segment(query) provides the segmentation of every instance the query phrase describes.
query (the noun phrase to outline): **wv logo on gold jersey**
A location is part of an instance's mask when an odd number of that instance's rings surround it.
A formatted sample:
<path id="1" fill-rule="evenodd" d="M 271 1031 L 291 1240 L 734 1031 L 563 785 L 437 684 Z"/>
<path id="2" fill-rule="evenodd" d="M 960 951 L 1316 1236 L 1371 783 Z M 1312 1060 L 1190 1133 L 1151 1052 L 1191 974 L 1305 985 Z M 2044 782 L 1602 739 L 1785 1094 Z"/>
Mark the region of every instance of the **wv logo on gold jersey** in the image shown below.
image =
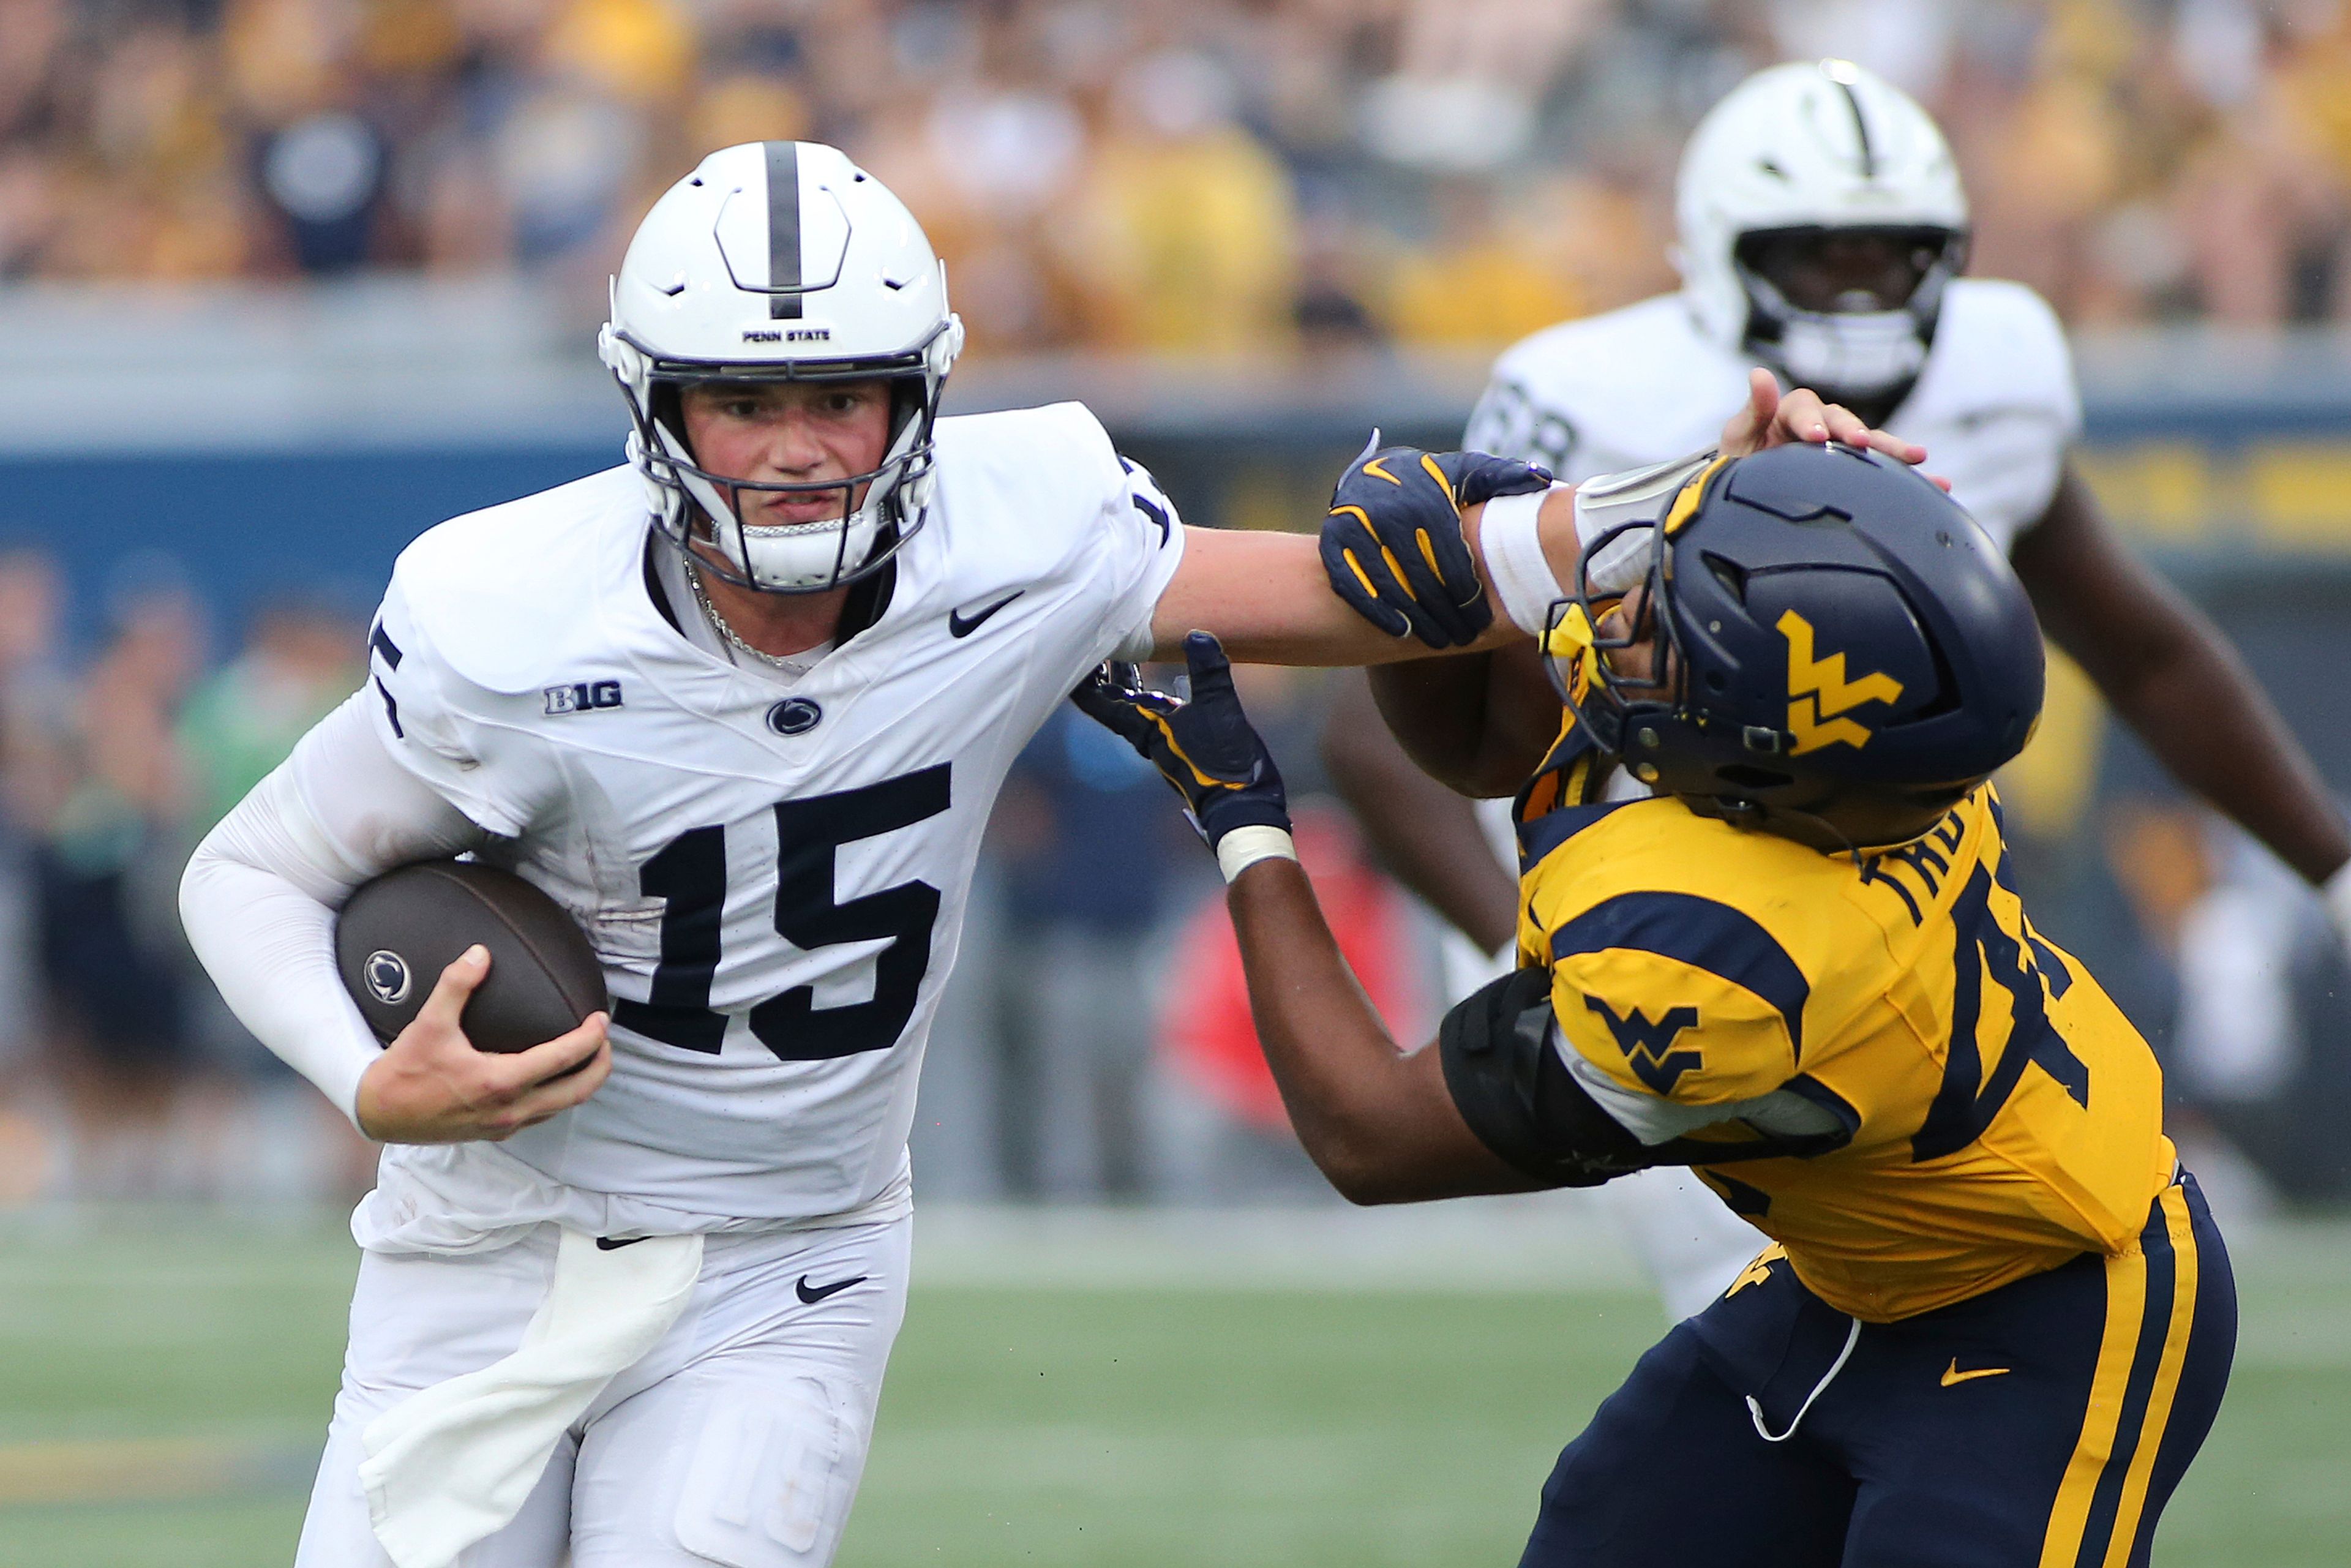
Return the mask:
<path id="1" fill-rule="evenodd" d="M 1683 1071 L 1702 1068 L 1702 1053 L 1697 1049 L 1673 1049 L 1673 1041 L 1685 1030 L 1698 1024 L 1698 1009 L 1685 1005 L 1670 1009 L 1653 1022 L 1636 1006 L 1621 1017 L 1598 997 L 1586 996 L 1587 1006 L 1602 1017 L 1635 1074 L 1656 1093 L 1667 1096 Z"/>
<path id="2" fill-rule="evenodd" d="M 1845 678 L 1845 655 L 1840 653 L 1814 659 L 1814 628 L 1794 610 L 1784 611 L 1775 624 L 1789 643 L 1788 690 L 1791 697 L 1787 727 L 1794 741 L 1788 755 L 1799 756 L 1832 744 L 1843 743 L 1860 748 L 1870 739 L 1870 729 L 1843 714 L 1870 700 L 1890 704 L 1901 697 L 1902 685 L 1884 673 L 1870 673 L 1850 682 Z"/>

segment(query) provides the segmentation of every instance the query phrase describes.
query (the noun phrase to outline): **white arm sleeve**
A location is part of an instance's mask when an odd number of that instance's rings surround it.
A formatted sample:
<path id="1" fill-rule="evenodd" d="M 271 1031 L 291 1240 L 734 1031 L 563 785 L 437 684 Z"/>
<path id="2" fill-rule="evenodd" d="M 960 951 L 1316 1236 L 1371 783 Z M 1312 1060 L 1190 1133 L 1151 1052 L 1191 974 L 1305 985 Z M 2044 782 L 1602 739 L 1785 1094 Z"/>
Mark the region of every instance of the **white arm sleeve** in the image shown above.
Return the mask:
<path id="1" fill-rule="evenodd" d="M 381 1050 L 338 975 L 333 942 L 335 911 L 356 886 L 402 863 L 453 855 L 482 844 L 489 835 L 390 756 L 363 705 L 371 697 L 363 691 L 329 714 L 200 844 L 181 881 L 180 911 L 191 945 L 233 1012 L 257 1039 L 321 1090 L 357 1126 L 356 1096 L 360 1077 Z"/>

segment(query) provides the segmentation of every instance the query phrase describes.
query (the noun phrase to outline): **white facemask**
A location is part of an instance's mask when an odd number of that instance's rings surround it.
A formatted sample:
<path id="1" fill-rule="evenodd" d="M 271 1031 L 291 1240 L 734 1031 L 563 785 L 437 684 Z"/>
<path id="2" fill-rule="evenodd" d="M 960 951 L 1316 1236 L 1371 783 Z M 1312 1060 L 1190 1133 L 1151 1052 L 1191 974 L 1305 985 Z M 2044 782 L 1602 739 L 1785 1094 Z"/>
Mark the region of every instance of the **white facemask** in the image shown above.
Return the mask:
<path id="1" fill-rule="evenodd" d="M 1875 399 L 1903 392 L 1923 369 L 1944 286 L 1951 272 L 1948 260 L 1937 260 L 1905 303 L 1890 309 L 1824 312 L 1799 309 L 1765 277 L 1742 265 L 1738 270 L 1755 316 L 1777 324 L 1778 338 L 1752 341 L 1752 348 L 1795 386 L 1811 388 L 1832 399 Z"/>
<path id="2" fill-rule="evenodd" d="M 1782 338 L 1770 352 L 1792 384 L 1848 395 L 1877 396 L 1896 391 L 1916 379 L 1924 363 L 1928 347 L 1919 335 L 1917 320 L 1907 308 L 1863 313 L 1792 312 L 1782 319 Z"/>

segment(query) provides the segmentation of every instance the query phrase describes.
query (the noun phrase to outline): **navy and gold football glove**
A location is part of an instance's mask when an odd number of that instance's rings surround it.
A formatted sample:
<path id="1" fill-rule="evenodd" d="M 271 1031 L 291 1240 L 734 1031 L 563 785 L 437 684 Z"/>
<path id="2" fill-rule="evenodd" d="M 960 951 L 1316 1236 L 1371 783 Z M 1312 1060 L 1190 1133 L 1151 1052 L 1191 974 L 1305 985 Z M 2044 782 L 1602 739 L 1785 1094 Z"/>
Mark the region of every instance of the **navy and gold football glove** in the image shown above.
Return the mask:
<path id="1" fill-rule="evenodd" d="M 1272 758 L 1243 711 L 1232 681 L 1230 666 L 1216 637 L 1196 631 L 1185 639 L 1192 695 L 1187 702 L 1145 688 L 1134 664 L 1107 664 L 1071 695 L 1079 709 L 1127 741 L 1167 779 L 1183 800 L 1186 816 L 1213 850 L 1234 829 L 1261 825 L 1287 831 L 1290 826 L 1283 784 Z"/>
<path id="2" fill-rule="evenodd" d="M 1359 614 L 1395 637 L 1412 635 L 1436 650 L 1467 645 L 1489 626 L 1493 614 L 1462 530 L 1462 509 L 1499 497 L 1546 488 L 1552 477 L 1542 468 L 1478 452 L 1431 454 L 1412 447 L 1394 446 L 1367 451 L 1347 468 L 1337 484 L 1321 536 L 1321 556 L 1332 590 Z"/>

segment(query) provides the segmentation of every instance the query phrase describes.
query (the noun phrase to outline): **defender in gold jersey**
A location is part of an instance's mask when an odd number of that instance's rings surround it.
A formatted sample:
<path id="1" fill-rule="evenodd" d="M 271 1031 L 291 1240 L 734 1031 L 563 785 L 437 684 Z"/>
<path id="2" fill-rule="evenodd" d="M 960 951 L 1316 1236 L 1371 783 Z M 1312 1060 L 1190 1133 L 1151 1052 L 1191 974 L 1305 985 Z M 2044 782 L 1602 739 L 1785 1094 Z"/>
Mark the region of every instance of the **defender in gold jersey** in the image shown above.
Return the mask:
<path id="1" fill-rule="evenodd" d="M 2160 1127 L 2160 1075 L 2146 1043 L 2082 967 L 2035 933 L 2013 891 L 1991 786 L 1982 785 L 1901 850 L 1864 857 L 1829 856 L 1791 840 L 1697 817 L 1673 798 L 1561 810 L 1529 826 L 1531 838 L 1558 840 L 1525 872 L 1521 957 L 1546 969 L 1558 1048 L 1577 1084 L 1646 1145 L 1647 1160 L 1690 1164 L 1740 1213 L 1784 1246 L 1795 1274 L 1837 1310 L 1867 1321 L 1890 1322 L 1968 1298 L 2090 1251 L 2120 1251 L 2144 1223 L 2148 1202 L 2170 1182 L 2175 1155 Z"/>
<path id="2" fill-rule="evenodd" d="M 2236 1308 L 2225 1248 L 2161 1127 L 2159 1071 L 2145 1042 L 2084 967 L 2034 929 L 2017 895 L 1989 775 L 2023 746 L 2043 697 L 2038 629 L 2005 561 L 1963 512 L 1923 480 L 1850 449 L 1791 448 L 1708 465 L 1646 529 L 1646 576 L 1616 601 L 1581 591 L 1555 606 L 1544 647 L 1566 709 L 1560 743 L 1520 799 L 1522 967 L 1455 1009 L 1433 1049 L 1400 1055 L 1331 943 L 1304 878 L 1274 843 L 1280 785 L 1205 638 L 1195 640 L 1192 703 L 1099 683 L 1079 701 L 1162 765 L 1220 852 L 1262 1042 L 1305 1146 L 1347 1197 L 1377 1203 L 1595 1182 L 1655 1164 L 1684 1164 L 1775 1240 L 1710 1308 L 1673 1329 L 1560 1458 L 1525 1554 L 1524 1568 L 2118 1568 L 2146 1563 L 2157 1519 L 2218 1410 L 2233 1347 Z M 1649 799 L 1604 803 L 1599 785 L 1619 765 L 1655 790 Z"/>

